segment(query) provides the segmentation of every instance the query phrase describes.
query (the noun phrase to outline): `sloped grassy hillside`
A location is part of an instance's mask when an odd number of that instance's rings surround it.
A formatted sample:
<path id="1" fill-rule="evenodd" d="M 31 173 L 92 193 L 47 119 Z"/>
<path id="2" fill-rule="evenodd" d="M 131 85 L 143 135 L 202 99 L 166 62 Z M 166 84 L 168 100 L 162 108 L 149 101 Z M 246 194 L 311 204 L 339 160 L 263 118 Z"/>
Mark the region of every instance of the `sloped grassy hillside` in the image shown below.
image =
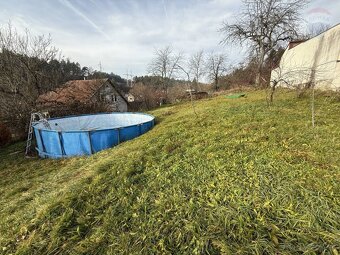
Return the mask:
<path id="1" fill-rule="evenodd" d="M 248 93 L 246 98 L 227 99 L 223 96 L 195 102 L 197 115 L 193 113 L 190 103 L 176 105 L 153 111 L 158 123 L 153 130 L 138 138 L 90 157 L 59 160 L 24 159 L 22 152 L 17 152 L 24 144 L 13 145 L 0 152 L 0 253 L 9 254 L 213 254 L 338 254 L 340 250 L 340 103 L 330 97 L 318 96 L 316 104 L 316 128 L 311 128 L 309 99 L 296 99 L 294 93 L 281 91 L 274 105 L 267 108 L 263 91 Z"/>

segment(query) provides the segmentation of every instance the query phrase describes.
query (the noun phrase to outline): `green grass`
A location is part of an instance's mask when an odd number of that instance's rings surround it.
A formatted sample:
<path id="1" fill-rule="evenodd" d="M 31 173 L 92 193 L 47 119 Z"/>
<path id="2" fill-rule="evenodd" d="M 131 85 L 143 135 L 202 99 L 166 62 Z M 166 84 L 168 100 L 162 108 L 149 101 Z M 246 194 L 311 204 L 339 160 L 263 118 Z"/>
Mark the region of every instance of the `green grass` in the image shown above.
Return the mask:
<path id="1" fill-rule="evenodd" d="M 0 152 L 0 253 L 7 254 L 303 254 L 338 254 L 340 250 L 340 102 L 328 97 L 318 96 L 316 103 L 316 127 L 312 130 L 310 116 L 310 103 L 308 99 L 297 99 L 292 92 L 280 91 L 273 106 L 267 107 L 263 91 L 247 92 L 247 98 L 228 99 L 223 96 L 195 102 L 197 118 L 193 112 L 190 103 L 161 108 L 151 112 L 157 117 L 157 124 L 153 130 L 138 138 L 90 157 L 58 160 L 24 159 L 22 152 L 13 154 L 25 145 L 21 143 L 7 147 Z"/>

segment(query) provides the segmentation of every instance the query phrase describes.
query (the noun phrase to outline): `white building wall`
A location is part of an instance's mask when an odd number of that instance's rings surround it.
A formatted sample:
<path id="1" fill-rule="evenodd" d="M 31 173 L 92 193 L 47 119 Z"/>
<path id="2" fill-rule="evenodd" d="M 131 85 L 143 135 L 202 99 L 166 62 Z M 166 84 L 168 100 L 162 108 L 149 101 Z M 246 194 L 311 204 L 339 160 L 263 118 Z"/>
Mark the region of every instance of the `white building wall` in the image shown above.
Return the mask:
<path id="1" fill-rule="evenodd" d="M 128 110 L 127 104 L 125 100 L 120 96 L 118 96 L 117 99 L 117 105 L 118 111 L 123 112 L 127 112 Z"/>
<path id="2" fill-rule="evenodd" d="M 325 32 L 309 40 L 298 45 L 291 49 L 287 48 L 281 59 L 279 67 L 273 70 L 271 76 L 271 81 L 279 81 L 278 86 L 289 87 L 293 87 L 309 83 L 315 79 L 315 88 L 325 90 L 340 90 L 340 62 L 338 62 L 340 59 L 340 25 L 338 25 Z"/>

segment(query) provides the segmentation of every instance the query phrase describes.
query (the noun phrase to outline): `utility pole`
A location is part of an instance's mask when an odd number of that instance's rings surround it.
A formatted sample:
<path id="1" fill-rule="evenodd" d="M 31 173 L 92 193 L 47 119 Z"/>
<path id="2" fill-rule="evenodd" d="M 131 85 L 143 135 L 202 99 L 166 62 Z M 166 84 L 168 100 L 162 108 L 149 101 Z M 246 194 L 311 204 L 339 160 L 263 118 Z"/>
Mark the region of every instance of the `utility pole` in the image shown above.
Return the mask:
<path id="1" fill-rule="evenodd" d="M 127 87 L 132 87 L 133 77 L 132 73 L 129 73 L 129 71 L 127 68 L 127 73 L 125 74 L 126 76 Z M 130 85 L 129 82 L 129 78 L 130 80 Z"/>
<path id="2" fill-rule="evenodd" d="M 125 75 L 126 75 L 126 86 L 129 87 L 129 82 L 128 81 L 129 77 L 128 68 L 127 71 Z"/>
<path id="3" fill-rule="evenodd" d="M 130 86 L 132 89 L 133 83 L 133 75 L 131 71 L 130 76 Z"/>

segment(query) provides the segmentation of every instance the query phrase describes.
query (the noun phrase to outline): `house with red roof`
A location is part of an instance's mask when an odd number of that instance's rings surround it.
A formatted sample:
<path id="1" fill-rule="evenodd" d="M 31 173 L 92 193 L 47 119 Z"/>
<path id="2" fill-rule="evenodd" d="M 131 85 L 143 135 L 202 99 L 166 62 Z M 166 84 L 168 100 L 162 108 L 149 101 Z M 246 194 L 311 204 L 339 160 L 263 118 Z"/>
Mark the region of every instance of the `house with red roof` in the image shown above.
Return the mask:
<path id="1" fill-rule="evenodd" d="M 36 102 L 39 109 L 52 110 L 57 108 L 62 109 L 66 109 L 75 105 L 82 106 L 96 105 L 97 104 L 105 105 L 109 111 L 124 112 L 128 111 L 128 102 L 110 79 L 96 79 L 92 80 L 70 80 L 60 87 L 39 96 Z"/>

